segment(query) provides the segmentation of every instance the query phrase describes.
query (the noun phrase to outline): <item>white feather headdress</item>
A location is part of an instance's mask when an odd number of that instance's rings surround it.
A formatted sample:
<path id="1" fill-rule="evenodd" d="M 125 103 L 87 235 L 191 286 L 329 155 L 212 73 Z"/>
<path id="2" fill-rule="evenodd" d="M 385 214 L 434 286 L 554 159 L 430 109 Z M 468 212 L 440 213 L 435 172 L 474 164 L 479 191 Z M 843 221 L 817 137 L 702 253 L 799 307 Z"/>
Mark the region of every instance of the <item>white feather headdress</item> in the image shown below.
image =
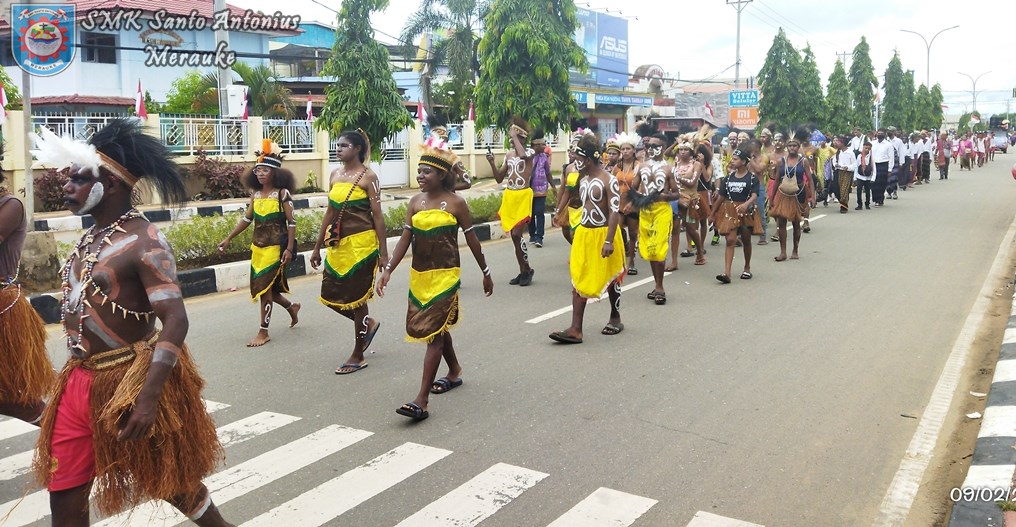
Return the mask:
<path id="1" fill-rule="evenodd" d="M 99 175 L 100 166 L 103 162 L 95 146 L 83 141 L 73 139 L 69 136 L 60 137 L 46 127 L 41 127 L 41 135 L 32 133 L 30 136 L 34 143 L 36 148 L 30 151 L 37 161 L 32 167 L 38 167 L 44 164 L 57 169 L 61 169 L 76 165 L 89 170 L 95 175 Z"/>
<path id="2" fill-rule="evenodd" d="M 626 132 L 622 132 L 616 135 L 616 141 L 621 145 L 627 144 L 637 148 L 638 145 L 642 138 L 637 134 L 633 133 L 629 134 Z"/>

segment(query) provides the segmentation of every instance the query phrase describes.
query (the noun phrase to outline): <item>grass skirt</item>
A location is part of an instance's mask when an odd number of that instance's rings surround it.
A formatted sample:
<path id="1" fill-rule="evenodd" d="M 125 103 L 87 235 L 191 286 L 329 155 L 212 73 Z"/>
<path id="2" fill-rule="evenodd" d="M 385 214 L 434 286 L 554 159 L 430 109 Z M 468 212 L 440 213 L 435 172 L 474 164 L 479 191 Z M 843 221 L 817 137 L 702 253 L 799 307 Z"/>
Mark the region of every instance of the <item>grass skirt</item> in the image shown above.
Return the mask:
<path id="1" fill-rule="evenodd" d="M 13 285 L 0 289 L 0 311 L 7 310 L 0 315 L 0 403 L 33 404 L 38 402 L 49 392 L 55 379 L 55 374 L 46 350 L 46 331 L 42 320 L 25 296 L 19 286 Z"/>
<path id="2" fill-rule="evenodd" d="M 788 196 L 782 193 L 778 189 L 775 193 L 775 197 L 769 209 L 769 216 L 776 218 L 782 218 L 791 221 L 799 221 L 803 218 L 803 214 L 802 210 L 803 206 L 798 200 L 797 196 Z"/>
<path id="3" fill-rule="evenodd" d="M 739 216 L 736 212 L 736 207 L 741 203 L 735 203 L 725 199 L 716 212 L 714 222 L 717 230 L 721 235 L 725 235 L 736 230 L 741 227 L 750 227 L 752 235 L 761 235 L 763 232 L 760 214 L 757 205 L 751 214 L 746 216 Z"/>
<path id="4" fill-rule="evenodd" d="M 175 496 L 192 495 L 198 490 L 203 478 L 211 474 L 223 457 L 223 451 L 216 434 L 215 425 L 205 408 L 201 395 L 204 383 L 186 347 L 181 351 L 178 362 L 166 382 L 158 404 L 157 417 L 148 437 L 134 441 L 117 441 L 118 422 L 132 409 L 146 379 L 154 350 L 154 337 L 148 341 L 135 343 L 120 350 L 132 350 L 137 355 L 133 360 L 104 369 L 94 369 L 90 400 L 96 475 L 93 485 L 94 501 L 99 511 L 105 515 L 114 514 L 153 499 L 169 500 Z M 48 485 L 50 478 L 51 456 L 51 437 L 61 396 L 72 371 L 78 367 L 89 367 L 85 361 L 71 358 L 65 365 L 58 378 L 53 397 L 43 416 L 34 462 L 34 469 L 41 484 Z"/>

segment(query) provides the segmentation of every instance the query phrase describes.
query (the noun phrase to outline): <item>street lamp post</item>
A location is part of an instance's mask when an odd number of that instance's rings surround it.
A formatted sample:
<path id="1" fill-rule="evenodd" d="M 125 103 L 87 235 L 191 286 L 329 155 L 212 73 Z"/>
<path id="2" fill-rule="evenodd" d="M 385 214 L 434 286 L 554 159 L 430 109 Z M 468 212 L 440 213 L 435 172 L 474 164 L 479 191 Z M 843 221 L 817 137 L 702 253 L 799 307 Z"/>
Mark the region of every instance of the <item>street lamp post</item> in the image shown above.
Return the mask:
<path id="1" fill-rule="evenodd" d="M 926 58 L 926 86 L 930 90 L 931 87 L 930 82 L 930 50 L 935 38 L 942 33 L 948 30 L 954 29 L 959 27 L 959 25 L 954 26 L 943 29 L 938 32 L 932 37 L 930 41 L 923 36 L 922 34 L 915 31 L 902 29 L 899 31 L 915 34 L 921 37 L 924 41 L 926 45 L 926 49 L 927 53 Z"/>
<path id="2" fill-rule="evenodd" d="M 976 100 L 977 96 L 976 85 L 978 80 L 984 75 L 985 75 L 991 72 L 989 70 L 978 75 L 976 78 L 972 77 L 968 74 L 962 72 L 958 72 L 958 73 L 967 77 L 972 81 L 972 91 L 971 89 L 972 97 L 972 111 L 976 113 Z"/>

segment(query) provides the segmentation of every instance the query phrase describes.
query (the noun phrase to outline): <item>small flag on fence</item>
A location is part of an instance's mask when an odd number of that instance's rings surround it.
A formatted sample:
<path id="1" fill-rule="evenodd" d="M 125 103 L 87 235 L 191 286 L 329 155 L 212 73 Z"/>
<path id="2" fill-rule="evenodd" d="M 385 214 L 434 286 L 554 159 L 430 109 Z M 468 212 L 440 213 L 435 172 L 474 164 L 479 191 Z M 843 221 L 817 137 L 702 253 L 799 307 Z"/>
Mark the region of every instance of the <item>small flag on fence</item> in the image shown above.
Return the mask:
<path id="1" fill-rule="evenodd" d="M 143 94 L 141 81 L 139 78 L 138 89 L 136 94 L 135 109 L 135 114 L 142 119 L 147 119 L 148 116 L 144 100 L 144 94 Z M 3 99 L 4 104 L 6 105 L 6 96 Z"/>
<path id="2" fill-rule="evenodd" d="M 306 109 L 306 121 L 313 121 L 314 118 L 312 106 L 311 95 L 309 91 L 308 94 Z"/>
<path id="3" fill-rule="evenodd" d="M 473 121 L 475 121 L 475 106 L 473 102 L 471 101 L 469 106 L 468 115 L 468 120 Z"/>

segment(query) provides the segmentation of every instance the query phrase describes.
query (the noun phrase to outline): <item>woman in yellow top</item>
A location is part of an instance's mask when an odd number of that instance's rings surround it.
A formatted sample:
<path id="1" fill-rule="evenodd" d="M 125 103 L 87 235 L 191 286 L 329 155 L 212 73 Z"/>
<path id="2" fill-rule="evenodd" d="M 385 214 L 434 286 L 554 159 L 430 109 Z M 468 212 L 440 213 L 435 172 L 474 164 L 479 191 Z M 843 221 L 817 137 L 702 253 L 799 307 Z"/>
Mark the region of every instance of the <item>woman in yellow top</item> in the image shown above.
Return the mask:
<path id="1" fill-rule="evenodd" d="M 568 155 L 569 163 L 563 167 L 564 181 L 561 192 L 558 198 L 557 207 L 553 217 L 555 225 L 562 227 L 562 232 L 566 240 L 571 245 L 573 235 L 580 222 L 582 207 L 578 187 L 579 173 L 574 164 L 575 160 L 574 154 L 570 149 Z M 586 133 L 591 134 L 590 130 L 579 130 L 572 136 L 571 145 L 575 145 Z"/>
<path id="2" fill-rule="evenodd" d="M 377 295 L 383 296 L 392 273 L 412 246 L 413 255 L 409 283 L 409 297 L 406 326 L 407 340 L 426 343 L 422 383 L 416 398 L 395 411 L 418 422 L 429 417 L 429 394 L 442 394 L 462 385 L 462 369 L 457 359 L 449 330 L 459 321 L 460 314 L 458 293 L 461 272 L 458 245 L 458 229 L 462 229 L 467 243 L 483 275 L 483 288 L 486 296 L 493 294 L 493 282 L 472 223 L 470 212 L 464 199 L 454 193 L 455 179 L 452 169 L 458 157 L 442 143 L 429 142 L 422 145 L 417 179 L 421 193 L 411 198 L 408 206 L 406 222 L 389 264 L 385 266 L 376 288 Z M 447 376 L 434 380 L 443 357 L 448 366 Z"/>
<path id="3" fill-rule="evenodd" d="M 295 178 L 291 171 L 282 168 L 282 159 L 280 147 L 269 139 L 265 139 L 256 165 L 243 178 L 244 183 L 253 193 L 245 214 L 235 228 L 217 247 L 223 253 L 231 240 L 253 223 L 254 227 L 251 248 L 250 289 L 252 301 L 260 301 L 260 323 L 259 332 L 246 346 L 251 347 L 262 346 L 271 340 L 268 330 L 271 319 L 273 304 L 278 304 L 289 312 L 291 319 L 290 328 L 297 324 L 300 304 L 289 301 L 282 294 L 290 292 L 284 268 L 296 255 L 295 238 L 296 226 L 292 196 L 295 186 Z"/>
<path id="4" fill-rule="evenodd" d="M 638 242 L 639 222 L 639 211 L 628 206 L 630 201 L 629 190 L 637 186 L 638 172 L 640 164 L 636 159 L 636 146 L 641 139 L 638 135 L 622 133 L 613 139 L 619 147 L 620 157 L 612 172 L 618 181 L 620 194 L 620 208 L 622 212 L 622 221 L 621 226 L 622 234 L 627 234 L 625 250 L 627 258 L 627 275 L 638 275 L 638 270 L 635 264 L 635 255 Z"/>
<path id="5" fill-rule="evenodd" d="M 351 356 L 334 372 L 340 375 L 353 373 L 368 366 L 363 356 L 380 327 L 380 322 L 370 317 L 367 304 L 373 295 L 373 288 L 378 268 L 386 264 L 388 259 L 385 227 L 380 204 L 380 190 L 378 176 L 365 165 L 370 159 L 370 145 L 365 133 L 359 130 L 342 133 L 338 140 L 337 153 L 343 167 L 334 171 L 330 177 L 329 204 L 311 256 L 311 265 L 316 270 L 322 263 L 320 251 L 323 244 L 328 246 L 324 264 L 320 301 L 341 315 L 353 321 L 355 342 Z"/>

